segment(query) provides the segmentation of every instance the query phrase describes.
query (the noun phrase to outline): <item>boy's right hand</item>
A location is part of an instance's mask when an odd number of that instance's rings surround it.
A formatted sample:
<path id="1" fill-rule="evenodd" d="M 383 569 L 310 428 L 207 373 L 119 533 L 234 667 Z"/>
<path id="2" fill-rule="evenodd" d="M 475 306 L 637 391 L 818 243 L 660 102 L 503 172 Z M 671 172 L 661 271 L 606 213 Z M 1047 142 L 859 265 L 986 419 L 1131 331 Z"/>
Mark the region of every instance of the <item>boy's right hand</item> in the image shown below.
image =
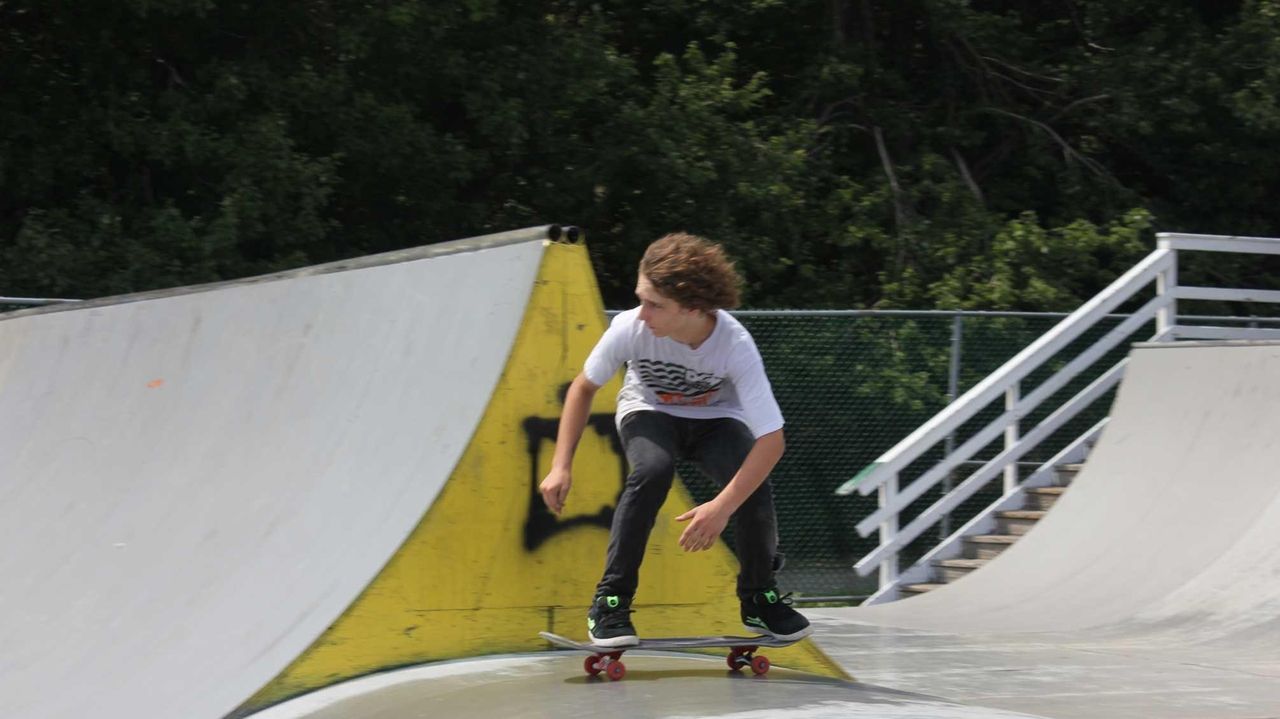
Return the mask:
<path id="1" fill-rule="evenodd" d="M 564 469 L 557 469 L 553 468 L 540 484 L 539 489 L 545 504 L 553 513 L 558 514 L 563 510 L 564 504 L 572 484 L 571 472 Z"/>

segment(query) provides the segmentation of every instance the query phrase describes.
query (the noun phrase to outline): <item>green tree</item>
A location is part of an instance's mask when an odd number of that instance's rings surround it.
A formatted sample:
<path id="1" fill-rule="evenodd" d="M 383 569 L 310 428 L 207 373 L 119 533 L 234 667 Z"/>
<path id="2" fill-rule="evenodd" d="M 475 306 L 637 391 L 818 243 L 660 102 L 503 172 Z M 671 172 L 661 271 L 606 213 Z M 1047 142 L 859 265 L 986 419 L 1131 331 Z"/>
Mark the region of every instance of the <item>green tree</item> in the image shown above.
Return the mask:
<path id="1" fill-rule="evenodd" d="M 9 293 L 89 296 L 232 277 L 533 224 L 567 221 L 585 226 L 609 305 L 629 303 L 636 260 L 647 241 L 678 228 L 724 240 L 745 269 L 751 306 L 993 306 L 1026 309 L 1063 308 L 1095 292 L 1155 229 L 1264 235 L 1280 234 L 1280 207 L 1268 197 L 1280 171 L 1258 153 L 1280 140 L 1280 22 L 1276 1 L 959 0 L 660 0 L 642 6 L 617 0 L 473 0 L 453 5 L 407 0 L 372 5 L 344 0 L 286 0 L 266 6 L 210 0 L 91 0 L 70 11 L 58 4 L 4 0 L 0 16 L 0 288 Z M 1255 265 L 1217 262 L 1187 271 L 1267 281 Z"/>

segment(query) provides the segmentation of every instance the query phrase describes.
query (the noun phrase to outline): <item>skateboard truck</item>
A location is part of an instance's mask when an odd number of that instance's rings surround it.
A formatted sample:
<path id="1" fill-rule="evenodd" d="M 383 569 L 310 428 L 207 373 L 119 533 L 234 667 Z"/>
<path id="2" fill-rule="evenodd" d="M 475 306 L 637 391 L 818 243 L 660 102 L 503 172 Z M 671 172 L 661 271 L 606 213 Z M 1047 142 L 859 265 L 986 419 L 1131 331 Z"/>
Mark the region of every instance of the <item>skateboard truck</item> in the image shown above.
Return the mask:
<path id="1" fill-rule="evenodd" d="M 593 677 L 603 673 L 611 680 L 620 680 L 625 676 L 626 668 L 624 663 L 620 659 L 623 651 L 609 652 L 611 653 L 589 655 L 584 661 L 584 669 L 587 674 Z"/>
<path id="2" fill-rule="evenodd" d="M 590 676 L 595 677 L 603 674 L 613 681 L 621 680 L 626 674 L 626 665 L 620 660 L 625 650 L 592 654 L 586 657 L 583 664 L 584 671 Z M 771 666 L 771 661 L 764 655 L 755 654 L 759 646 L 745 645 L 732 647 L 726 658 L 727 667 L 733 671 L 740 671 L 747 667 L 756 675 L 766 675 Z"/>
<path id="3" fill-rule="evenodd" d="M 765 675 L 771 667 L 771 661 L 764 655 L 754 654 L 759 646 L 741 646 L 732 648 L 726 659 L 730 670 L 737 671 L 748 666 L 755 675 Z"/>

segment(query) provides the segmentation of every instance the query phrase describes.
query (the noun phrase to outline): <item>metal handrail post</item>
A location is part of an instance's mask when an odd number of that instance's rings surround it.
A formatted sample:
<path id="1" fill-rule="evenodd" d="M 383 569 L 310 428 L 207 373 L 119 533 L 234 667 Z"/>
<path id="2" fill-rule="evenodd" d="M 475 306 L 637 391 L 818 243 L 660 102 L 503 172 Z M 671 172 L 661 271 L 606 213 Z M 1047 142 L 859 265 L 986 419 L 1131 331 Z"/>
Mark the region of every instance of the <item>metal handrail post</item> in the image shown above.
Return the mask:
<path id="1" fill-rule="evenodd" d="M 963 347 L 963 314 L 957 312 L 952 318 L 951 347 L 949 362 L 947 405 L 958 398 L 961 362 Z M 943 519 L 940 526 L 940 540 L 951 534 L 951 516 L 949 512 Z M 947 436 L 945 443 L 946 456 L 951 456 L 955 450 L 955 432 Z M 949 493 L 952 489 L 954 482 L 952 474 L 948 473 L 943 484 L 943 494 Z"/>
<path id="2" fill-rule="evenodd" d="M 1156 294 L 1160 297 L 1169 296 L 1169 302 L 1156 314 L 1156 333 L 1162 336 L 1177 325 L 1178 267 L 1178 250 L 1171 247 L 1171 259 L 1166 269 L 1158 274 L 1156 278 Z"/>
<path id="3" fill-rule="evenodd" d="M 1010 462 L 1004 469 L 1004 493 L 1009 494 L 1017 489 L 1019 482 L 1019 469 L 1016 462 Z M 1018 443 L 1020 439 L 1020 418 L 1015 418 L 1004 431 L 1004 445 L 1006 451 L 1013 449 Z M 1021 398 L 1020 387 L 1022 383 L 1016 382 L 1005 392 L 1005 411 L 1012 411 L 1017 407 Z"/>
<path id="4" fill-rule="evenodd" d="M 879 565 L 879 589 L 895 586 L 899 574 L 900 564 L 898 552 L 892 552 L 883 558 Z M 890 513 L 880 524 L 880 541 L 882 546 L 891 544 L 896 541 L 899 528 L 899 517 L 897 513 Z M 898 492 L 899 474 L 895 473 L 879 487 L 878 496 L 881 507 L 892 506 Z"/>

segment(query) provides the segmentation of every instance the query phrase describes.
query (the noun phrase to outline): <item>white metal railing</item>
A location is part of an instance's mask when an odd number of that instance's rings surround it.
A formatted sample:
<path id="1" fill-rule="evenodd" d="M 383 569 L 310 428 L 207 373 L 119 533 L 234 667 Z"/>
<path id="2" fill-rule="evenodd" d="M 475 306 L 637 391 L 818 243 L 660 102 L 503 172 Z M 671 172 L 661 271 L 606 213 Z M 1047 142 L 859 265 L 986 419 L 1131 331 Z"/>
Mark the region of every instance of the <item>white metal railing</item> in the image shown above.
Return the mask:
<path id="1" fill-rule="evenodd" d="M 1028 487 L 1047 484 L 1053 467 L 1047 462 L 1024 481 L 1019 481 L 1018 461 L 1120 382 L 1127 360 L 1122 360 L 1048 414 L 1033 428 L 1022 427 L 1022 421 L 1070 382 L 1146 324 L 1155 320 L 1154 341 L 1189 339 L 1280 339 L 1280 329 L 1178 325 L 1178 300 L 1205 300 L 1280 303 L 1280 291 L 1178 286 L 1178 253 L 1186 251 L 1280 254 L 1280 239 L 1161 233 L 1155 250 L 1130 270 L 924 424 L 837 490 L 840 495 L 878 493 L 878 508 L 855 526 L 861 537 L 879 531 L 879 545 L 854 565 L 861 576 L 879 570 L 879 589 L 867 603 L 893 600 L 903 584 L 922 580 L 934 560 L 949 551 L 957 554 L 962 537 L 989 529 L 995 512 L 1006 507 Z M 905 571 L 900 571 L 899 552 L 997 476 L 1003 476 L 1002 497 Z M 1023 393 L 1023 381 L 1119 307 L 1154 286 L 1154 295 L 1142 307 L 1029 392 Z M 1003 449 L 901 527 L 901 513 L 961 467 L 970 464 L 976 454 L 1003 436 Z M 960 427 L 1001 398 L 1005 411 L 956 447 L 951 439 Z M 1078 461 L 1106 421 L 1090 429 L 1050 462 Z M 903 477 L 902 472 L 946 439 L 944 457 L 914 478 Z"/>

